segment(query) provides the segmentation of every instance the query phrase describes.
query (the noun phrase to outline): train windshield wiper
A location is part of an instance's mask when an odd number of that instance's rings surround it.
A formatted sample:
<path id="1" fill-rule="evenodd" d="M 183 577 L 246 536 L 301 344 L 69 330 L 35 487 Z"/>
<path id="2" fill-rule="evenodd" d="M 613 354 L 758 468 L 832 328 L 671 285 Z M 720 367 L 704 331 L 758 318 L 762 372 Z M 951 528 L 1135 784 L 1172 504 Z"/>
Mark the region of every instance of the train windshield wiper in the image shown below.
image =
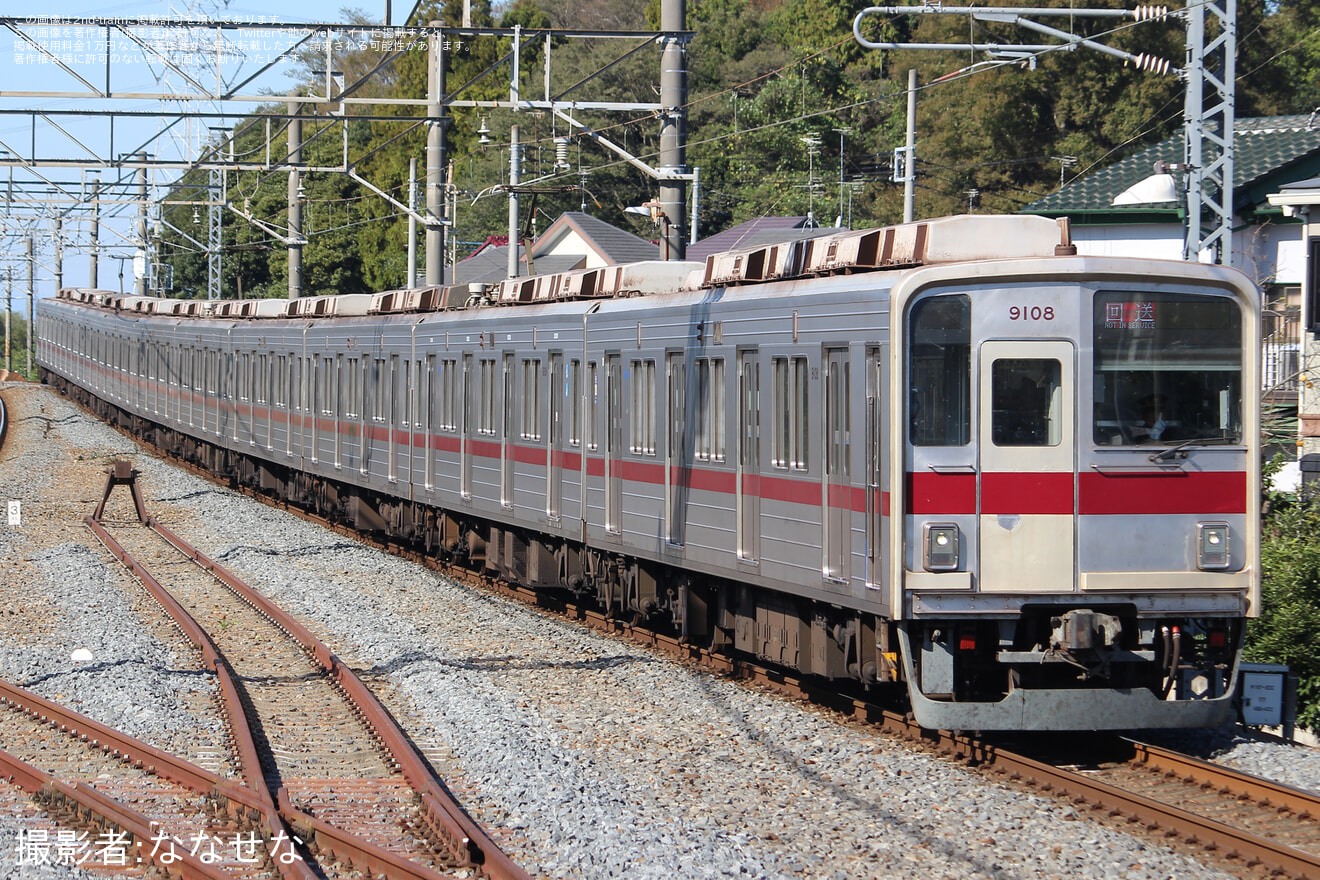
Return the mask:
<path id="1" fill-rule="evenodd" d="M 1186 449 L 1226 444 L 1230 441 L 1226 438 L 1193 438 L 1147 456 L 1150 461 L 1155 462 L 1167 460 L 1176 456 L 1185 459 L 1187 456 Z"/>

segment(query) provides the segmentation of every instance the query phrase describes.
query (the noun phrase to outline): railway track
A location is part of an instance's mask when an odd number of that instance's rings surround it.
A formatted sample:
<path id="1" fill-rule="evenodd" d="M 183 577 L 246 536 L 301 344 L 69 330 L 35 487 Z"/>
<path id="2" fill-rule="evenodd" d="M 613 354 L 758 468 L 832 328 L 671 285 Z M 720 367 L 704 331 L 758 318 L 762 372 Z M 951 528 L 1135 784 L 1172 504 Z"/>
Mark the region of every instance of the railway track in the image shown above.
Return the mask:
<path id="1" fill-rule="evenodd" d="M 65 827 L 65 835 L 46 827 L 33 828 L 19 862 L 48 859 L 142 877 L 151 870 L 189 877 L 248 880 L 280 877 L 279 842 L 253 794 L 244 788 L 0 679 L 0 769 L 0 777 L 26 792 L 47 817 Z"/>
<path id="2" fill-rule="evenodd" d="M 432 568 L 458 580 L 481 585 L 528 604 L 561 613 L 589 625 L 739 678 L 752 679 L 788 694 L 830 708 L 951 755 L 968 764 L 1075 804 L 1089 806 L 1095 813 L 1166 843 L 1182 843 L 1184 847 L 1220 861 L 1227 868 L 1247 876 L 1264 869 L 1292 877 L 1320 878 L 1320 859 L 1316 855 L 1311 817 L 1320 816 L 1320 809 L 1309 806 L 1311 795 L 1183 757 L 1200 766 L 1191 789 L 1184 781 L 1174 784 L 1164 776 L 1177 755 L 1150 747 L 1132 745 L 1132 759 L 1109 766 L 1080 768 L 1032 758 L 981 740 L 952 732 L 923 730 L 902 715 L 883 707 L 820 687 L 818 683 L 702 650 L 661 633 L 443 562 L 392 542 L 378 541 L 258 493 L 244 492 L 275 507 L 299 513 L 304 518 Z M 1228 792 L 1233 809 L 1193 803 L 1220 789 Z M 1137 764 L 1162 767 L 1158 775 L 1139 768 Z M 1243 806 L 1249 797 L 1262 801 L 1268 806 Z M 1303 800 L 1284 801 L 1290 791 Z M 180 463 L 195 473 L 206 474 L 192 465 Z M 1218 781 L 1206 774 L 1222 774 Z"/>
<path id="3" fill-rule="evenodd" d="M 263 794 L 268 812 L 278 817 L 325 862 L 364 866 L 375 874 L 412 880 L 479 873 L 495 880 L 525 880 L 529 876 L 515 865 L 466 814 L 435 777 L 397 725 L 356 675 L 300 624 L 205 555 L 144 514 L 128 462 L 116 462 L 105 495 L 116 482 L 131 485 L 140 522 L 107 522 L 100 518 L 105 502 L 85 521 L 101 541 L 142 582 L 201 653 L 207 666 L 216 671 L 242 776 L 250 788 Z"/>

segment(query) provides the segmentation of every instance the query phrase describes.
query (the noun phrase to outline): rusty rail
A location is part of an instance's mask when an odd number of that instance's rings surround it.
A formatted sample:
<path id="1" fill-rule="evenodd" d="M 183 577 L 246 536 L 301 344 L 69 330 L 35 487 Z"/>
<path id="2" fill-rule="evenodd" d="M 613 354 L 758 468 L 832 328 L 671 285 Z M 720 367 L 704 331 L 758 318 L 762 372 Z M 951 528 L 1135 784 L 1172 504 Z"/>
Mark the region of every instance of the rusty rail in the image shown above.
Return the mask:
<path id="1" fill-rule="evenodd" d="M 201 652 L 206 667 L 216 673 L 219 687 L 231 723 L 230 727 L 244 780 L 260 800 L 261 824 L 269 840 L 279 840 L 282 850 L 274 854 L 274 858 L 286 880 L 314 880 L 315 875 L 296 853 L 293 842 L 279 817 L 278 807 L 265 784 L 258 751 L 250 729 L 244 721 L 245 715 L 232 670 L 206 634 L 158 581 L 120 546 L 98 521 L 89 516 L 84 521 L 101 542 L 139 580 L 164 608 L 185 635 Z"/>
<path id="2" fill-rule="evenodd" d="M 105 530 L 98 518 L 114 485 L 130 486 L 141 521 L 283 630 L 308 653 L 315 663 L 330 675 L 359 713 L 421 801 L 420 815 L 444 843 L 457 864 L 474 867 L 493 880 L 530 880 L 530 875 L 512 861 L 468 815 L 432 773 L 393 718 L 356 674 L 301 624 L 223 567 L 141 510 L 135 471 L 125 462 L 116 462 L 110 469 L 104 496 L 95 514 L 84 519 L 101 542 L 137 577 L 202 653 L 205 664 L 217 674 L 245 779 L 254 790 L 264 793 L 269 817 L 281 816 L 289 825 L 309 830 L 338 856 L 360 864 L 408 866 L 399 876 L 405 876 L 417 866 L 296 810 L 282 789 L 269 791 L 231 668 L 208 635 L 174 597 Z"/>
<path id="3" fill-rule="evenodd" d="M 392 717 L 361 679 L 322 642 L 301 624 L 229 571 L 149 516 L 147 525 L 182 553 L 189 557 L 275 623 L 304 648 L 319 666 L 331 675 L 361 712 L 365 721 L 379 739 L 408 783 L 421 798 L 423 817 L 450 847 L 451 853 L 460 864 L 477 866 L 494 880 L 530 880 L 530 876 L 513 862 L 465 812 L 436 779 Z"/>

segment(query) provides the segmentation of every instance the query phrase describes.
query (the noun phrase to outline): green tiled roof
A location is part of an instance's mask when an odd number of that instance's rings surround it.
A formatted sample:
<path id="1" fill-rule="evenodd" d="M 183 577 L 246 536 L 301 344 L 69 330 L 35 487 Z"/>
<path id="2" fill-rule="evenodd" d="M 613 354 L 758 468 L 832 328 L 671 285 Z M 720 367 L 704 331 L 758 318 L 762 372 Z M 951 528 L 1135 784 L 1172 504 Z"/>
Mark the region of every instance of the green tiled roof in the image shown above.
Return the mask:
<path id="1" fill-rule="evenodd" d="M 1235 125 L 1235 152 L 1234 163 L 1235 211 L 1248 209 L 1265 201 L 1265 196 L 1283 184 L 1315 175 L 1320 155 L 1320 120 L 1303 115 L 1237 119 Z M 1182 209 L 1181 203 L 1161 203 L 1115 207 L 1111 203 L 1117 195 L 1154 173 L 1154 163 L 1159 160 L 1175 163 L 1184 162 L 1184 136 L 1178 135 L 1068 184 L 1058 191 L 1027 206 L 1022 212 L 1055 216 L 1103 213 L 1117 219 L 1125 214 L 1134 217 Z"/>

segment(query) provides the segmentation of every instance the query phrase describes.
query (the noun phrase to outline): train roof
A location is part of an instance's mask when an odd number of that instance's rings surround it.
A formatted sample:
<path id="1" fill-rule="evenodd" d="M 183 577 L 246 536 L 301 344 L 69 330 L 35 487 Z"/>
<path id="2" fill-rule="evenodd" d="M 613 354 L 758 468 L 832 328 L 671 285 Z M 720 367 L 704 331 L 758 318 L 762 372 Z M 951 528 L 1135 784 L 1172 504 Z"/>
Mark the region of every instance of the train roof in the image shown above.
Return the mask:
<path id="1" fill-rule="evenodd" d="M 937 264 L 1054 256 L 1075 254 L 1067 221 L 1027 215 L 957 215 L 880 228 L 841 232 L 712 254 L 704 262 L 648 261 L 514 278 L 490 285 L 472 284 L 421 287 L 370 294 L 344 294 L 286 299 L 237 300 L 208 303 L 119 295 L 105 291 L 71 288 L 59 291 L 59 298 L 97 306 L 148 314 L 236 319 L 344 317 L 507 307 L 570 300 L 593 300 L 668 294 L 871 271 L 902 269 Z"/>

